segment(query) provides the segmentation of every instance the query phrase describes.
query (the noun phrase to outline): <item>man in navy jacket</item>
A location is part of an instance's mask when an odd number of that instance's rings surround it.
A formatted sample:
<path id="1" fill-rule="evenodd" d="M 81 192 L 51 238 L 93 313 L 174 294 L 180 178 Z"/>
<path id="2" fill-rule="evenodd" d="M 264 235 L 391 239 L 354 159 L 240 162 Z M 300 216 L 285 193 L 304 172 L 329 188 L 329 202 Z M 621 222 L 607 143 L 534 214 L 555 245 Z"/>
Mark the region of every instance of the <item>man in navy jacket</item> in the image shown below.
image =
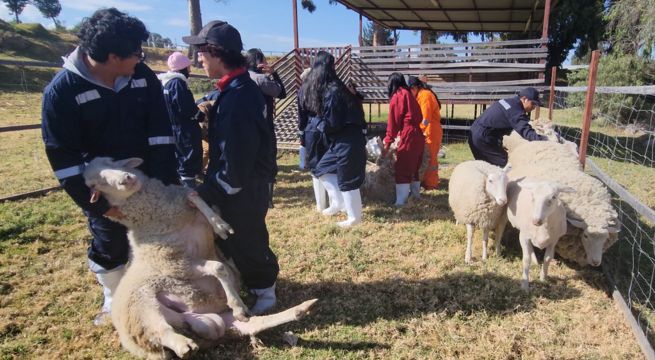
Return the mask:
<path id="1" fill-rule="evenodd" d="M 536 133 L 529 123 L 529 113 L 541 104 L 539 97 L 539 93 L 536 89 L 529 87 L 520 91 L 518 95 L 512 98 L 502 99 L 492 104 L 471 126 L 468 142 L 473 155 L 476 160 L 483 160 L 503 168 L 507 164 L 508 155 L 502 146 L 502 136 L 510 134 L 513 129 L 528 141 L 542 140 L 547 138 Z"/>
<path id="2" fill-rule="evenodd" d="M 176 163 L 171 128 L 164 102 L 161 85 L 154 73 L 142 62 L 144 56 L 140 44 L 150 36 L 142 22 L 115 9 L 97 10 L 91 17 L 84 20 L 78 34 L 80 45 L 64 61 L 63 68 L 44 90 L 42 108 L 42 135 L 48 159 L 61 185 L 86 215 L 93 239 L 88 250 L 89 266 L 103 287 L 104 297 L 103 311 L 96 319 L 98 323 L 103 321 L 104 315 L 110 311 L 112 296 L 124 272 L 124 267 L 128 260 L 129 247 L 125 228 L 104 216 L 121 217 L 120 210 L 111 207 L 105 199 L 90 203 L 90 190 L 85 184 L 82 174 L 86 163 L 99 156 L 121 159 L 136 157 L 144 159 L 141 169 L 148 175 L 169 183 L 177 183 Z"/>
<path id="3" fill-rule="evenodd" d="M 220 92 L 210 112 L 209 127 L 209 147 L 210 158 L 204 184 L 198 188 L 198 192 L 205 201 L 219 208 L 224 219 L 235 231 L 225 240 L 218 243 L 225 255 L 233 260 L 241 275 L 243 282 L 257 297 L 257 301 L 251 309 L 252 314 L 264 313 L 276 304 L 275 284 L 279 270 L 276 256 L 269 247 L 269 237 L 265 220 L 268 211 L 269 189 L 268 185 L 275 173 L 275 155 L 272 149 L 274 142 L 273 128 L 266 117 L 266 108 L 263 95 L 246 70 L 245 59 L 241 53 L 242 45 L 240 34 L 235 28 L 223 21 L 211 21 L 197 35 L 182 38 L 186 43 L 197 46 L 199 51 L 199 58 L 206 73 L 211 79 L 219 79 L 216 85 Z"/>

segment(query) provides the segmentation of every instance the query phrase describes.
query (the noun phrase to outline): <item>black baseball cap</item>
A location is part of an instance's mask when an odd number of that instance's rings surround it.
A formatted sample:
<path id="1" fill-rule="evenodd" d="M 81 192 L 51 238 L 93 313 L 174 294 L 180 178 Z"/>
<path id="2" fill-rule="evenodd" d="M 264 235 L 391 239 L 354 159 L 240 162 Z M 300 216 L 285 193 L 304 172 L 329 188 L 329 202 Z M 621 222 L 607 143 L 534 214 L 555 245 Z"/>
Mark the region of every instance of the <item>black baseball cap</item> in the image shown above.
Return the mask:
<path id="1" fill-rule="evenodd" d="M 407 82 L 408 87 L 412 88 L 410 87 L 416 86 L 421 84 L 421 80 L 414 76 L 409 76 Z"/>
<path id="2" fill-rule="evenodd" d="M 541 102 L 539 98 L 539 91 L 532 87 L 528 87 L 521 90 L 518 95 L 520 97 L 525 97 L 530 100 L 534 102 L 539 106 L 541 106 Z"/>
<path id="3" fill-rule="evenodd" d="M 237 29 L 224 21 L 216 20 L 208 23 L 203 27 L 197 35 L 186 36 L 181 39 L 187 44 L 199 46 L 209 44 L 216 45 L 228 50 L 239 52 L 243 50 L 243 46 L 240 34 Z"/>

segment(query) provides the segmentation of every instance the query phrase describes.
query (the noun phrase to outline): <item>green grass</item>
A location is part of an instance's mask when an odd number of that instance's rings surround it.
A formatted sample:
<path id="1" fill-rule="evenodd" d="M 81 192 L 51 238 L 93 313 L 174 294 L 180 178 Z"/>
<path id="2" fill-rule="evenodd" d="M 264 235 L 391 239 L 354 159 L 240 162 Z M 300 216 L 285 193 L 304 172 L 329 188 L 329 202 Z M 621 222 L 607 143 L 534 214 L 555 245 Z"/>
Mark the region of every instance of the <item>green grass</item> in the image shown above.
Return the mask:
<path id="1" fill-rule="evenodd" d="M 278 284 L 279 310 L 313 297 L 320 299 L 314 312 L 303 320 L 265 332 L 259 337 L 263 345 L 253 348 L 247 339 L 238 340 L 201 353 L 198 358 L 329 359 L 388 358 L 393 359 L 505 359 L 509 358 L 606 359 L 640 358 L 640 351 L 621 315 L 606 294 L 602 274 L 589 269 L 573 269 L 558 261 L 552 265 L 551 278 L 547 283 L 533 281 L 534 290 L 529 295 L 520 291 L 520 251 L 511 245 L 500 258 L 493 254 L 485 264 L 480 261 L 480 240 L 475 241 L 473 265 L 463 264 L 465 228 L 454 224 L 447 202 L 447 188 L 426 192 L 423 198 L 398 211 L 388 204 L 365 202 L 364 223 L 352 229 L 342 230 L 335 226 L 337 219 L 321 216 L 315 212 L 309 175 L 296 169 L 297 157 L 288 153 L 279 160 L 280 170 L 275 196 L 275 208 L 270 211 L 267 220 L 273 249 L 278 256 L 281 268 Z M 89 236 L 80 212 L 62 191 L 48 196 L 0 205 L 0 358 L 84 358 L 131 359 L 121 348 L 111 326 L 93 327 L 91 322 L 102 301 L 100 288 L 86 268 L 86 247 Z M 471 157 L 465 144 L 449 144 L 441 176 L 447 179 L 454 163 Z M 301 338 L 297 347 L 286 346 L 280 338 L 285 331 L 292 331 Z M 531 275 L 536 278 L 538 271 L 533 267 Z"/>

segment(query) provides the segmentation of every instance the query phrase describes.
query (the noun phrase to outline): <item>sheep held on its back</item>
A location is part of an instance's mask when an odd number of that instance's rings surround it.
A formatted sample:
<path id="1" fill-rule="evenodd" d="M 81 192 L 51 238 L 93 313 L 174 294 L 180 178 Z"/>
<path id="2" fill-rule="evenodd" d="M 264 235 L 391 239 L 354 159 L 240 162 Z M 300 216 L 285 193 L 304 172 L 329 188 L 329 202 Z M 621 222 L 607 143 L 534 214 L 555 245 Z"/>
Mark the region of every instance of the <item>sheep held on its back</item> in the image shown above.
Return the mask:
<path id="1" fill-rule="evenodd" d="M 127 269 L 117 288 L 111 311 L 112 321 L 119 335 L 121 344 L 134 355 L 151 359 L 169 358 L 166 348 L 172 350 L 178 357 L 185 358 L 200 347 L 211 347 L 225 334 L 237 336 L 253 335 L 261 331 L 302 317 L 316 300 L 311 300 L 281 313 L 247 319 L 247 309 L 238 294 L 240 279 L 238 272 L 222 255 L 215 246 L 213 231 L 226 238 L 231 229 L 196 193 L 177 185 L 164 185 L 161 181 L 147 177 L 136 168 L 143 162 L 137 158 L 115 161 L 109 158 L 95 158 L 87 166 L 83 174 L 86 183 L 92 190 L 92 202 L 102 195 L 110 205 L 118 208 L 123 216 L 114 220 L 128 227 L 131 256 Z"/>
<path id="2" fill-rule="evenodd" d="M 504 217 L 505 206 L 507 201 L 506 190 L 508 179 L 507 172 L 512 168 L 509 164 L 503 169 L 483 161 L 468 161 L 458 164 L 453 171 L 449 181 L 449 204 L 458 223 L 465 224 L 467 229 L 467 246 L 465 261 L 470 264 L 471 258 L 472 239 L 475 227 L 481 228 L 483 232 L 482 259 L 487 260 L 487 241 L 490 230 L 495 230 L 496 242 L 500 241 L 505 222 Z"/>
<path id="3" fill-rule="evenodd" d="M 582 171 L 577 158 L 570 150 L 568 145 L 550 141 L 540 141 L 536 142 L 527 142 L 514 148 L 509 154 L 509 160 L 514 166 L 511 176 L 512 179 L 528 176 L 543 180 L 549 180 L 576 189 L 575 193 L 561 194 L 561 198 L 567 210 L 567 219 L 570 225 L 581 230 L 570 229 L 570 233 L 561 238 L 556 247 L 557 253 L 564 258 L 585 265 L 600 266 L 602 259 L 602 253 L 618 239 L 617 234 L 620 227 L 617 214 L 611 203 L 611 197 L 605 186 L 597 179 Z"/>
<path id="4" fill-rule="evenodd" d="M 548 271 L 548 266 L 554 255 L 555 247 L 558 241 L 567 232 L 566 209 L 558 197 L 562 193 L 576 191 L 572 188 L 560 186 L 559 184 L 547 181 L 536 180 L 531 178 L 524 178 L 519 181 L 510 181 L 507 188 L 507 216 L 510 223 L 519 230 L 519 238 L 522 251 L 522 277 L 521 286 L 525 291 L 529 290 L 529 267 L 532 260 L 536 262 L 533 246 L 546 250 L 539 279 L 545 281 Z"/>

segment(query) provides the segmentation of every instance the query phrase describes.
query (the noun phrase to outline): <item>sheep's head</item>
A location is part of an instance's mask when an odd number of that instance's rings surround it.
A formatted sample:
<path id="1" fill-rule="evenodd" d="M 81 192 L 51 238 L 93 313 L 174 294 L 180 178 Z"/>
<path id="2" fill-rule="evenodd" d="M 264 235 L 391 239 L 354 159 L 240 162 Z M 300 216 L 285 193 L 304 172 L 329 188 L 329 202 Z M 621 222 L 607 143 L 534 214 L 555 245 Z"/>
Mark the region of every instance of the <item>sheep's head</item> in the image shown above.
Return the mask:
<path id="1" fill-rule="evenodd" d="M 508 178 L 507 174 L 511 169 L 511 165 L 508 163 L 502 170 L 489 172 L 490 173 L 485 174 L 485 193 L 495 201 L 497 205 L 502 206 L 507 203 L 507 190 Z"/>
<path id="2" fill-rule="evenodd" d="M 618 225 L 611 225 L 601 228 L 595 228 L 589 227 L 582 221 L 575 219 L 567 218 L 567 221 L 573 226 L 584 230 L 582 234 L 582 243 L 585 250 L 587 261 L 591 266 L 600 266 L 602 262 L 602 256 L 604 251 L 609 247 L 611 240 L 610 238 L 616 235 L 619 231 Z"/>
<path id="3" fill-rule="evenodd" d="M 541 226 L 550 215 L 559 208 L 561 208 L 561 203 L 558 197 L 559 193 L 574 193 L 575 189 L 567 186 L 563 186 L 553 182 L 547 181 L 538 181 L 527 179 L 516 183 L 520 188 L 528 190 L 529 192 L 532 203 L 532 223 L 536 226 Z"/>
<path id="4" fill-rule="evenodd" d="M 101 194 L 113 205 L 116 205 L 128 198 L 133 194 L 141 189 L 143 174 L 136 168 L 144 162 L 139 158 L 131 158 L 123 160 L 113 161 L 113 159 L 106 157 L 96 157 L 86 167 L 83 174 L 86 184 L 91 190 L 91 202 L 96 202 Z"/>

